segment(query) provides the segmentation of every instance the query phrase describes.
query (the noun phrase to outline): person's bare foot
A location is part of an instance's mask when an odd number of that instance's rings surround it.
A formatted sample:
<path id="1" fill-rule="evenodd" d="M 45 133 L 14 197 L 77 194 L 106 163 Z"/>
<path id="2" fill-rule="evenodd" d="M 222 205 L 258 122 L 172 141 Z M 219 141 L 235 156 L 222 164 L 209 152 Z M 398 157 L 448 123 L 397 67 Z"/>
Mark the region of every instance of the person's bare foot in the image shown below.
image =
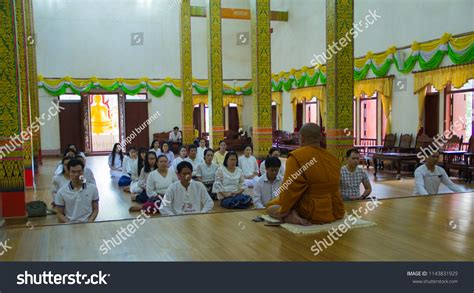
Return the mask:
<path id="1" fill-rule="evenodd" d="M 284 218 L 284 222 L 288 223 L 301 225 L 306 226 L 311 225 L 312 223 L 306 219 L 303 218 L 299 216 L 299 214 L 294 210 L 292 210 L 289 215 Z"/>

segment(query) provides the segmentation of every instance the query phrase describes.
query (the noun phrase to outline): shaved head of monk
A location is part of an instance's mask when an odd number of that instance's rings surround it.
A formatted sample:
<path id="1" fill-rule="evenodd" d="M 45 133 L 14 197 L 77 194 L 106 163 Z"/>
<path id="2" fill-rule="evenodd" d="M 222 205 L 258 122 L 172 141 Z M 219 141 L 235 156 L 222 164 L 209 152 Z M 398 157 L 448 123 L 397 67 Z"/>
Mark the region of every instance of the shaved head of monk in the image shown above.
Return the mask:
<path id="1" fill-rule="evenodd" d="M 311 145 L 315 145 L 319 146 L 320 145 L 321 137 L 321 129 L 317 124 L 313 123 L 305 123 L 301 128 L 299 132 L 300 145 L 302 146 Z"/>

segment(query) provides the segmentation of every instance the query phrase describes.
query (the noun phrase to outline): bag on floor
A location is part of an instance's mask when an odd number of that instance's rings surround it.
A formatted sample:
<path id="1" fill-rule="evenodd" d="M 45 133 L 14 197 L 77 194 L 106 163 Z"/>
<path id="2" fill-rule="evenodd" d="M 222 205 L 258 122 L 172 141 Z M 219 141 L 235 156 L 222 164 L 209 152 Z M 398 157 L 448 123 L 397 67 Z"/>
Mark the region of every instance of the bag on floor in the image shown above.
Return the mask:
<path id="1" fill-rule="evenodd" d="M 26 208 L 28 216 L 29 217 L 39 217 L 46 216 L 47 212 L 47 204 L 42 201 L 31 201 L 33 202 L 29 202 L 26 204 Z"/>

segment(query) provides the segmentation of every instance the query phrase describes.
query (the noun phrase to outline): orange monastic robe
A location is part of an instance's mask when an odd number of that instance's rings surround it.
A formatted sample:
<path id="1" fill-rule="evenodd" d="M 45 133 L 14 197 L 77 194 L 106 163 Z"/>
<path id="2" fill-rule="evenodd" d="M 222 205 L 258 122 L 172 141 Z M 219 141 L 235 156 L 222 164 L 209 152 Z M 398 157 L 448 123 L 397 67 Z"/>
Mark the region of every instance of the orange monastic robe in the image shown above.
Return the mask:
<path id="1" fill-rule="evenodd" d="M 316 224 L 333 222 L 344 217 L 345 211 L 340 190 L 340 164 L 336 157 L 335 157 L 324 149 L 312 146 L 304 146 L 290 153 L 286 165 L 286 169 L 283 182 L 279 190 L 279 196 L 270 201 L 266 206 L 277 205 L 281 206 L 279 212 L 283 214 L 289 212 L 292 208 L 296 210 L 300 216 Z"/>

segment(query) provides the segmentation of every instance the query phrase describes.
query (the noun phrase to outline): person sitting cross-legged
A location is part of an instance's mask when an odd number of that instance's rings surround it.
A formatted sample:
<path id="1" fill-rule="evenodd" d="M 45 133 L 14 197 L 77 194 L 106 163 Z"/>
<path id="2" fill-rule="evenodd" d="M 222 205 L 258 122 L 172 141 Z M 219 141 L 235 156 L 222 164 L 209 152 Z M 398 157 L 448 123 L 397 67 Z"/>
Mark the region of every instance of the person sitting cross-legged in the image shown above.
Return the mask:
<path id="1" fill-rule="evenodd" d="M 356 149 L 351 149 L 346 152 L 347 164 L 341 168 L 341 175 L 340 184 L 342 196 L 344 200 L 355 200 L 364 199 L 371 194 L 372 188 L 368 177 L 364 170 L 358 166 L 360 157 L 359 151 Z M 360 185 L 363 184 L 365 191 L 360 195 Z"/>
<path id="2" fill-rule="evenodd" d="M 164 198 L 159 209 L 161 214 L 166 215 L 174 215 L 198 213 L 206 213 L 212 210 L 214 204 L 205 187 L 202 183 L 192 180 L 193 165 L 185 160 L 177 165 L 177 173 L 180 180 L 171 184 L 166 191 Z"/>
<path id="3" fill-rule="evenodd" d="M 242 194 L 246 188 L 243 172 L 238 166 L 238 157 L 236 152 L 231 151 L 226 154 L 223 164 L 216 172 L 216 176 L 212 192 L 216 193 L 222 207 L 232 209 L 232 208 L 243 209 L 250 207 L 252 199 L 249 195 Z"/>
<path id="4" fill-rule="evenodd" d="M 268 157 L 265 161 L 265 166 L 266 170 L 265 174 L 258 178 L 254 187 L 253 191 L 254 195 L 252 196 L 255 208 L 259 209 L 265 207 L 273 198 L 277 196 L 278 189 L 279 189 L 282 183 L 283 178 L 279 176 L 279 172 L 281 165 L 281 160 L 275 157 Z"/>
<path id="5" fill-rule="evenodd" d="M 62 223 L 85 222 L 94 222 L 99 212 L 99 196 L 97 188 L 95 185 L 88 183 L 83 183 L 82 178 L 84 167 L 84 165 L 82 161 L 75 159 L 71 159 L 68 164 L 68 168 L 71 180 L 70 183 L 60 188 L 57 193 L 55 199 L 55 204 L 57 211 L 58 220 Z"/>

